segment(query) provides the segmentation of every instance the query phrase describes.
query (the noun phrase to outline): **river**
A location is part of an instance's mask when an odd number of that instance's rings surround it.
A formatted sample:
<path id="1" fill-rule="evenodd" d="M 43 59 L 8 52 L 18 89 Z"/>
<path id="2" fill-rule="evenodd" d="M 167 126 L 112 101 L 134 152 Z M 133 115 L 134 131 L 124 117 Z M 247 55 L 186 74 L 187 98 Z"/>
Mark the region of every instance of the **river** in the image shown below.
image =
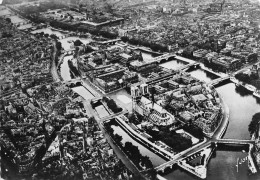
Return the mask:
<path id="1" fill-rule="evenodd" d="M 165 163 L 166 161 L 160 157 L 156 155 L 148 149 L 140 144 L 136 141 L 131 138 L 121 127 L 114 125 L 110 126 L 114 129 L 115 134 L 118 134 L 123 137 L 122 142 L 124 145 L 126 142 L 130 142 L 134 145 L 139 147 L 138 148 L 140 152 L 143 156 L 148 156 L 152 163 L 155 167 L 160 165 L 161 164 Z"/>
<path id="2" fill-rule="evenodd" d="M 184 65 L 188 64 L 187 63 L 183 61 L 177 60 L 171 60 L 173 61 L 169 61 L 165 63 L 160 64 L 160 66 L 168 69 L 171 69 L 175 70 L 183 66 Z"/>
<path id="3" fill-rule="evenodd" d="M 236 87 L 233 83 L 229 83 L 224 85 L 217 88 L 217 90 L 227 104 L 229 108 L 230 112 L 229 125 L 226 133 L 223 138 L 249 139 L 248 125 L 250 122 L 252 117 L 255 113 L 260 111 L 260 105 L 254 97 L 250 94 L 245 94 L 238 89 Z M 260 176 L 252 175 L 251 177 L 248 173 L 248 168 L 246 163 L 241 164 L 238 168 L 238 173 L 236 166 L 238 158 L 243 158 L 247 156 L 247 154 L 240 151 L 222 151 L 221 149 L 217 149 L 215 156 L 212 157 L 208 165 L 208 171 L 207 180 L 227 180 L 225 179 L 233 180 L 253 180 L 260 179 Z M 118 126 L 113 126 L 114 131 L 122 136 L 124 142 L 129 141 L 138 146 L 142 154 L 147 155 L 151 160 L 155 166 L 162 164 L 164 160 L 147 149 L 135 141 L 129 136 Z M 171 180 L 175 179 L 176 180 L 183 179 L 187 180 L 191 179 L 198 179 L 198 178 L 183 170 L 178 168 L 171 173 L 164 176 L 166 179 Z M 206 72 L 204 70 L 198 69 L 193 71 L 189 72 L 192 76 L 197 78 L 203 81 L 208 82 L 216 78 L 216 76 Z M 67 61 L 72 57 L 67 57 L 61 66 L 61 76 L 66 80 L 71 80 Z M 187 64 L 183 62 L 174 60 L 160 65 L 169 69 L 176 69 L 185 64 Z M 144 58 L 150 58 L 149 56 Z"/>
<path id="4" fill-rule="evenodd" d="M 242 90 L 238 88 L 232 83 L 228 83 L 224 85 L 217 88 L 216 89 L 228 106 L 230 111 L 229 124 L 226 132 L 223 138 L 249 139 L 250 137 L 248 130 L 248 125 L 251 121 L 252 117 L 256 112 L 260 112 L 260 105 L 259 100 L 252 96 L 252 94 L 246 93 Z M 240 161 L 248 155 L 240 150 L 241 151 L 230 151 L 222 150 L 219 148 L 209 162 L 208 169 L 207 180 L 255 180 L 260 179 L 260 175 L 249 175 L 248 170 L 247 163 L 245 162 L 238 166 L 238 173 L 236 165 L 238 157 Z M 183 170 L 178 168 L 170 174 L 164 176 L 167 180 L 181 179 L 190 180 L 199 179 Z M 191 76 L 195 77 L 203 81 L 208 82 L 216 78 L 215 76 L 200 69 L 198 69 L 190 72 Z"/>
<path id="5" fill-rule="evenodd" d="M 71 56 L 65 56 L 60 66 L 60 72 L 61 76 L 64 81 L 68 81 L 72 79 L 71 77 L 70 70 L 68 63 L 69 60 L 75 61 L 75 59 L 73 59 L 73 55 L 69 55 Z M 70 36 L 72 37 L 68 37 L 61 40 L 60 41 L 64 50 L 69 50 L 71 47 L 71 43 L 69 43 L 78 39 L 83 43 L 85 44 L 91 41 L 91 39 L 89 38 L 81 38 L 74 36 Z M 77 93 L 85 99 L 88 100 L 93 98 L 94 97 L 93 94 L 84 87 L 83 86 L 79 86 L 79 87 L 72 88 L 73 91 Z M 42 32 L 46 34 L 54 34 L 59 37 L 66 35 L 64 34 L 65 33 L 60 31 L 47 28 L 42 28 L 44 29 L 40 29 L 30 32 L 33 33 L 33 34 Z"/>

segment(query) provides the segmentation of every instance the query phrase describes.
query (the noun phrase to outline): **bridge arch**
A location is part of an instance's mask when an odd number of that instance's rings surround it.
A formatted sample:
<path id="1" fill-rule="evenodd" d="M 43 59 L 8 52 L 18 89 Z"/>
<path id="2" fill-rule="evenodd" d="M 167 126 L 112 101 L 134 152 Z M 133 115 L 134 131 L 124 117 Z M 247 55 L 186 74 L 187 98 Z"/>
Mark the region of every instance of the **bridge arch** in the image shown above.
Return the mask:
<path id="1" fill-rule="evenodd" d="M 76 82 L 75 86 L 76 85 L 77 86 L 81 86 L 82 84 L 80 81 Z"/>
<path id="2" fill-rule="evenodd" d="M 162 59 L 161 58 L 160 63 L 164 63 L 168 60 L 166 59 Z"/>
<path id="3" fill-rule="evenodd" d="M 75 87 L 76 85 L 77 84 L 73 82 L 69 84 L 71 85 L 69 86 Z"/>
<path id="4" fill-rule="evenodd" d="M 174 56 L 170 56 L 168 59 L 168 61 L 176 60 L 175 59 L 175 57 Z"/>

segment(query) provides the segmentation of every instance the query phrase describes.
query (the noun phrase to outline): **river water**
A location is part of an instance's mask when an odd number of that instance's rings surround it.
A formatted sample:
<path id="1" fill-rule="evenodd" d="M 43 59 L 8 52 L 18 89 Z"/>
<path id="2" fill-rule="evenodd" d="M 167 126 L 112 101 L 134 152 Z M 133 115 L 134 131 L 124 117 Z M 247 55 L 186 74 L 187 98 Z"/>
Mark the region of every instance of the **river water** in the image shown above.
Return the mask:
<path id="1" fill-rule="evenodd" d="M 115 134 L 118 134 L 123 137 L 122 141 L 123 145 L 127 142 L 131 142 L 134 146 L 138 146 L 138 148 L 140 152 L 143 156 L 148 156 L 152 163 L 155 167 L 160 165 L 161 164 L 165 163 L 166 161 L 160 157 L 156 155 L 145 147 L 140 144 L 131 138 L 122 128 L 118 126 L 113 125 L 111 126 L 114 130 Z"/>
<path id="2" fill-rule="evenodd" d="M 188 64 L 187 63 L 183 61 L 177 60 L 172 60 L 174 61 L 169 61 L 165 63 L 160 64 L 160 66 L 168 69 L 172 69 L 175 70 L 183 66 L 184 65 Z"/>
<path id="3" fill-rule="evenodd" d="M 251 121 L 252 117 L 256 112 L 260 112 L 260 105 L 259 100 L 252 96 L 252 94 L 246 93 L 242 90 L 237 88 L 234 83 L 229 83 L 224 85 L 217 88 L 216 89 L 228 106 L 230 111 L 229 124 L 226 132 L 223 138 L 249 139 L 250 137 L 248 130 L 248 125 Z M 238 169 L 236 168 L 237 160 L 241 163 L 241 159 L 246 157 L 248 155 L 240 150 L 241 151 L 228 151 L 217 149 L 215 156 L 212 157 L 208 165 L 208 170 L 207 179 L 210 180 L 255 180 L 260 179 L 260 175 L 249 175 L 248 171 L 247 162 L 239 164 Z M 178 168 L 173 172 L 169 174 L 164 176 L 167 179 L 171 180 L 178 179 L 176 180 L 183 179 L 188 180 L 199 179 L 183 170 Z M 193 76 L 203 81 L 208 82 L 216 78 L 215 76 L 200 69 L 198 69 L 189 73 Z"/>
<path id="4" fill-rule="evenodd" d="M 72 60 L 74 63 L 75 59 L 73 59 L 73 55 L 69 55 L 64 57 L 63 61 L 60 66 L 60 72 L 61 76 L 64 81 L 68 81 L 72 79 L 71 77 L 69 65 L 68 67 L 68 61 L 71 60 Z M 88 43 L 92 40 L 89 38 L 80 38 L 75 36 L 71 36 L 60 40 L 61 43 L 64 50 L 68 50 L 71 49 L 71 43 L 72 43 L 78 39 L 84 44 Z M 94 98 L 93 94 L 90 93 L 85 87 L 81 86 L 77 87 L 71 89 L 81 96 L 86 100 Z M 64 36 L 65 35 L 64 32 L 59 31 L 48 28 L 44 28 L 42 29 L 38 29 L 34 31 L 30 32 L 33 34 L 42 32 L 49 35 L 54 34 L 58 37 Z"/>

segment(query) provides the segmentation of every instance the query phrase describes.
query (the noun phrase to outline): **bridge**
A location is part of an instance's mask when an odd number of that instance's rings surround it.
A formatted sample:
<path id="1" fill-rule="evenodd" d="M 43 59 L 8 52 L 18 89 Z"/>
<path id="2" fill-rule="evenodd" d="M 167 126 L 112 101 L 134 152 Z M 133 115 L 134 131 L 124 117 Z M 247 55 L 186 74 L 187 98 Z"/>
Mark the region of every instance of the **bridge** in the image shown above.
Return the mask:
<path id="1" fill-rule="evenodd" d="M 62 54 L 66 55 L 64 56 L 69 55 L 73 55 L 73 54 L 75 50 L 75 48 L 71 49 L 62 51 Z"/>
<path id="2" fill-rule="evenodd" d="M 97 43 L 105 45 L 105 44 L 112 45 L 113 45 L 117 42 L 122 40 L 118 38 L 119 39 L 115 39 L 104 41 L 100 41 L 102 42 L 97 41 Z"/>
<path id="3" fill-rule="evenodd" d="M 195 67 L 196 68 L 198 66 L 200 66 L 200 63 L 195 62 L 193 63 L 192 63 L 182 66 L 176 70 L 183 70 L 187 69 L 191 67 Z"/>
<path id="4" fill-rule="evenodd" d="M 224 81 L 230 79 L 230 76 L 225 76 L 227 77 L 221 77 L 214 80 L 208 83 L 211 85 L 215 86 Z"/>
<path id="5" fill-rule="evenodd" d="M 128 110 L 124 110 L 122 111 L 111 115 L 101 118 L 99 118 L 99 120 L 100 122 L 107 121 L 107 120 L 112 119 L 118 116 L 127 114 L 128 112 Z"/>
<path id="6" fill-rule="evenodd" d="M 252 144 L 253 146 L 255 143 L 255 141 L 253 140 L 247 140 L 231 139 L 218 139 L 216 140 L 212 140 L 212 142 L 219 144 L 227 144 L 242 145 L 248 145 Z"/>
<path id="7" fill-rule="evenodd" d="M 174 164 L 175 164 L 187 157 L 202 150 L 203 149 L 208 147 L 211 146 L 211 141 L 208 141 L 203 144 L 199 144 L 196 146 L 190 148 L 182 152 L 175 155 L 172 159 L 172 160 L 169 161 L 156 167 L 155 169 L 157 172 L 161 172 L 164 173 L 165 169 L 168 168 L 172 168 Z"/>
<path id="8" fill-rule="evenodd" d="M 175 72 L 166 74 L 160 77 L 156 77 L 152 79 L 151 79 L 145 83 L 149 84 L 147 85 L 151 84 L 154 84 L 158 82 L 161 82 L 162 81 L 170 78 L 174 75 L 179 71 L 181 71 L 190 67 L 195 66 L 195 67 L 200 65 L 200 64 L 195 62 L 195 63 L 188 64 L 181 67 L 175 70 Z"/>
<path id="9" fill-rule="evenodd" d="M 27 25 L 25 24 L 30 24 L 30 21 L 26 21 L 28 20 L 24 21 L 13 23 L 14 25 L 18 27 L 18 26 Z"/>
<path id="10" fill-rule="evenodd" d="M 65 81 L 62 81 L 63 84 L 68 85 L 77 85 L 77 83 L 82 83 L 80 78 L 77 78 L 69 80 Z"/>
<path id="11" fill-rule="evenodd" d="M 156 57 L 149 61 L 151 63 L 155 62 L 160 63 L 165 63 L 165 62 L 170 60 L 170 58 L 173 58 L 177 55 L 174 53 L 166 53 L 166 54 Z"/>
<path id="12" fill-rule="evenodd" d="M 174 156 L 173 159 L 167 162 L 156 167 L 155 170 L 158 172 L 164 172 L 166 168 L 172 168 L 174 164 L 175 164 L 187 157 L 197 152 L 201 151 L 201 150 L 211 146 L 213 144 L 211 143 L 222 144 L 226 144 L 243 145 L 254 145 L 255 141 L 253 140 L 248 140 L 230 139 L 216 139 L 214 140 L 210 140 L 203 144 L 193 147 L 182 152 Z"/>

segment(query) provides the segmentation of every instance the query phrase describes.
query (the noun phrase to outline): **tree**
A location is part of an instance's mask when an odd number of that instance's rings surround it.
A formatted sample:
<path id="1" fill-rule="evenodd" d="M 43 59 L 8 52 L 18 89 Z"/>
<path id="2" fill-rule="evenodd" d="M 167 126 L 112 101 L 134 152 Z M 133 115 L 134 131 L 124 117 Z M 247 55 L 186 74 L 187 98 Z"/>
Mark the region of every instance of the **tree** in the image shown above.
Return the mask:
<path id="1" fill-rule="evenodd" d="M 121 142 L 123 138 L 121 138 L 123 137 L 117 134 L 114 135 L 114 140 L 119 143 Z"/>
<path id="2" fill-rule="evenodd" d="M 59 42 L 56 42 L 56 48 L 59 50 L 61 50 L 62 46 L 61 42 L 57 41 Z"/>
<path id="3" fill-rule="evenodd" d="M 256 132 L 257 129 L 258 131 L 260 119 L 260 112 L 259 112 L 255 114 L 254 114 L 252 118 L 252 120 L 249 125 L 248 128 L 248 130 L 251 136 L 252 135 Z"/>
<path id="4" fill-rule="evenodd" d="M 92 124 L 96 121 L 94 117 L 93 116 L 88 119 L 88 124 Z"/>
<path id="5" fill-rule="evenodd" d="M 154 180 L 158 179 L 157 178 L 157 174 L 156 170 L 152 167 L 148 172 L 149 175 L 149 179 Z"/>
<path id="6" fill-rule="evenodd" d="M 11 23 L 11 19 L 9 18 L 4 19 L 9 23 Z"/>
<path id="7" fill-rule="evenodd" d="M 50 37 L 53 39 L 58 39 L 58 38 L 55 34 L 51 34 Z"/>
<path id="8" fill-rule="evenodd" d="M 83 43 L 78 39 L 74 42 L 74 46 L 81 46 Z"/>
<path id="9" fill-rule="evenodd" d="M 130 123 L 135 123 L 137 119 L 135 115 L 132 113 L 130 114 L 129 114 L 128 118 Z"/>
<path id="10" fill-rule="evenodd" d="M 115 113 L 117 113 L 123 109 L 119 108 L 118 107 L 114 100 L 112 99 L 111 99 L 107 101 L 107 106 Z"/>
<path id="11" fill-rule="evenodd" d="M 40 32 L 39 34 L 41 37 L 44 36 L 44 32 Z"/>
<path id="12" fill-rule="evenodd" d="M 14 36 L 13 35 L 9 33 L 5 32 L 2 33 L 2 38 L 6 38 Z"/>
<path id="13" fill-rule="evenodd" d="M 129 40 L 128 37 L 124 36 L 122 38 L 121 36 L 121 40 L 124 42 L 127 42 Z"/>
<path id="14" fill-rule="evenodd" d="M 234 76 L 240 81 L 244 82 L 249 83 L 250 79 L 250 78 L 247 74 L 241 73 L 239 73 Z"/>

